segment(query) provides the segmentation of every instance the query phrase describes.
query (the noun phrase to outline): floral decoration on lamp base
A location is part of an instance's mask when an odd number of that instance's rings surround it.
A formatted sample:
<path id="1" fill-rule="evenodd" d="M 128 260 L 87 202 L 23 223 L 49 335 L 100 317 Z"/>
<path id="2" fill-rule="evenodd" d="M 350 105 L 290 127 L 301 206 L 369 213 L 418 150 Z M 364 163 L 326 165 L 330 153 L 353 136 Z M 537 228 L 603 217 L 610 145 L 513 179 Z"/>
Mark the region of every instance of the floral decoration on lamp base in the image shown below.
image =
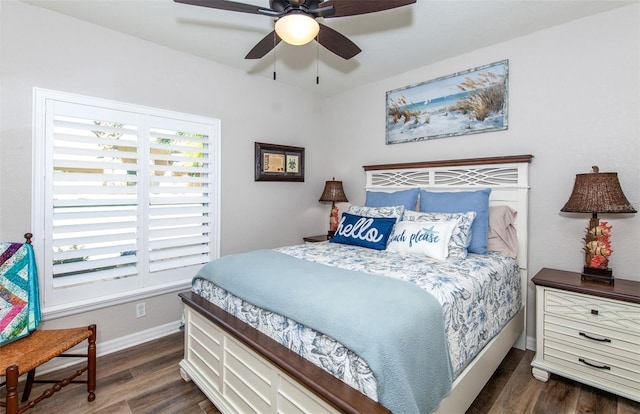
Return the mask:
<path id="1" fill-rule="evenodd" d="M 336 231 L 337 231 L 339 218 L 339 210 L 337 206 L 333 202 L 330 215 L 330 227 L 328 233 L 329 238 L 334 236 Z"/>
<path id="2" fill-rule="evenodd" d="M 608 268 L 608 258 L 613 252 L 609 238 L 612 227 L 606 222 L 602 222 L 594 228 L 591 228 L 585 238 L 586 265 L 593 268 L 606 269 Z"/>
<path id="3" fill-rule="evenodd" d="M 613 285 L 612 270 L 608 267 L 609 261 L 609 257 L 613 252 L 611 246 L 610 237 L 612 226 L 608 225 L 608 222 L 600 222 L 599 224 L 597 219 L 592 219 L 584 239 L 585 241 L 585 264 L 582 276 L 582 280 L 598 280 L 607 282 Z"/>

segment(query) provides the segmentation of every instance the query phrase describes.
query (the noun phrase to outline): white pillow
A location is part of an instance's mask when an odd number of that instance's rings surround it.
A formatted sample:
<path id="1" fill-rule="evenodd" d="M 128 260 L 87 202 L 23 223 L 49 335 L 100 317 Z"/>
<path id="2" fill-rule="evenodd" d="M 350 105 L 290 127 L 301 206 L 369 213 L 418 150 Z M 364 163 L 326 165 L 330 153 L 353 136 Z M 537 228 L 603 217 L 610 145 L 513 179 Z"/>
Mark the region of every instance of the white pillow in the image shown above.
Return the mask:
<path id="1" fill-rule="evenodd" d="M 421 255 L 427 256 L 439 260 L 445 260 L 448 256 L 448 245 L 453 231 L 457 223 L 456 219 L 449 221 L 432 222 L 418 221 L 401 221 L 395 224 L 394 230 L 389 239 L 387 250 L 401 253 Z"/>
<path id="2" fill-rule="evenodd" d="M 466 258 L 468 253 L 468 247 L 471 240 L 471 227 L 476 215 L 475 211 L 471 211 L 462 213 L 427 213 L 405 210 L 402 219 L 404 221 L 416 221 L 437 222 L 455 220 L 457 224 L 453 231 L 448 245 L 449 253 L 448 258 L 457 260 Z"/>

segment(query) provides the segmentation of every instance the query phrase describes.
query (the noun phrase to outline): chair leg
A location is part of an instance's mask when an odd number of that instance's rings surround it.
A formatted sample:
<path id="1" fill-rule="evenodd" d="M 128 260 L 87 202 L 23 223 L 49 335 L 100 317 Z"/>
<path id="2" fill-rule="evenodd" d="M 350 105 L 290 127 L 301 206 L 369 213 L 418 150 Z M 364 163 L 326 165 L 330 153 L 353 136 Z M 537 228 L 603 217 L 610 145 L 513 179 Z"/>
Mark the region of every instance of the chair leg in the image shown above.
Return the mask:
<path id="1" fill-rule="evenodd" d="M 22 402 L 27 402 L 29 398 L 31 392 L 35 377 L 35 373 L 36 369 L 35 368 L 28 372 L 24 390 L 23 393 Z"/>
<path id="2" fill-rule="evenodd" d="M 7 367 L 5 372 L 6 376 L 6 414 L 19 414 L 19 395 L 17 389 L 18 385 L 19 371 L 17 365 L 12 365 Z"/>
<path id="3" fill-rule="evenodd" d="M 88 326 L 92 333 L 88 340 L 88 360 L 87 381 L 88 401 L 91 402 L 95 400 L 96 378 L 96 348 L 97 326 L 94 324 Z"/>

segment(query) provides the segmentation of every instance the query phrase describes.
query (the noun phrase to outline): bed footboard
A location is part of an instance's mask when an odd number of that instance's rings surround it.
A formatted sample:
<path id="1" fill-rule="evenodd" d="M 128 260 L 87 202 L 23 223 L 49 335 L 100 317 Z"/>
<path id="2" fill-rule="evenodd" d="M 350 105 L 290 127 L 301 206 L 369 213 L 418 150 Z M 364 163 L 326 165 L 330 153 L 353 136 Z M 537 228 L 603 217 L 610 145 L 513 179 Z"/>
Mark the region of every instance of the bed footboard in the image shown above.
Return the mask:
<path id="1" fill-rule="evenodd" d="M 261 333 L 197 295 L 189 291 L 180 295 L 185 305 L 185 355 L 180 364 L 182 377 L 187 381 L 192 380 L 223 414 L 256 412 L 261 413 L 347 413 L 352 414 L 369 413 L 374 414 L 391 413 L 388 409 L 370 399 Z M 494 338 L 457 378 L 450 393 L 443 401 L 436 413 L 465 412 L 523 330 L 525 312 L 522 308 L 500 334 Z"/>
<path id="2" fill-rule="evenodd" d="M 182 375 L 193 381 L 223 414 L 256 412 L 263 413 L 369 413 L 373 414 L 390 413 L 387 409 L 286 348 L 200 297 L 190 292 L 179 294 L 185 305 L 185 355 L 180 364 Z"/>

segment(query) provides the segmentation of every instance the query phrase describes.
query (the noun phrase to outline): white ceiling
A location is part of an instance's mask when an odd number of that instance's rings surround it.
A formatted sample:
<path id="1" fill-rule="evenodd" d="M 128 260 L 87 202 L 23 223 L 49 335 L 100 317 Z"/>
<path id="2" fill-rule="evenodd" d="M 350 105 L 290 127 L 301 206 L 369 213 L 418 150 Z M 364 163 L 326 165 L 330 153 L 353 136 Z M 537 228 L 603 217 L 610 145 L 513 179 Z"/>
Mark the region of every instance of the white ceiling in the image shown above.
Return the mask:
<path id="1" fill-rule="evenodd" d="M 273 28 L 273 19 L 265 16 L 211 9 L 175 3 L 171 0 L 21 0 L 29 3 L 232 67 L 253 75 L 273 78 L 274 65 L 278 80 L 326 96 L 494 44 L 563 23 L 639 1 L 587 0 L 566 1 L 562 0 L 468 0 L 418 0 L 415 4 L 392 10 L 356 16 L 318 20 L 348 37 L 363 50 L 360 54 L 346 62 L 313 42 L 303 46 L 291 46 L 283 42 L 261 60 L 245 60 L 244 55 Z M 269 7 L 269 0 L 246 0 L 246 3 Z M 316 86 L 316 73 L 320 78 L 320 84 Z"/>

